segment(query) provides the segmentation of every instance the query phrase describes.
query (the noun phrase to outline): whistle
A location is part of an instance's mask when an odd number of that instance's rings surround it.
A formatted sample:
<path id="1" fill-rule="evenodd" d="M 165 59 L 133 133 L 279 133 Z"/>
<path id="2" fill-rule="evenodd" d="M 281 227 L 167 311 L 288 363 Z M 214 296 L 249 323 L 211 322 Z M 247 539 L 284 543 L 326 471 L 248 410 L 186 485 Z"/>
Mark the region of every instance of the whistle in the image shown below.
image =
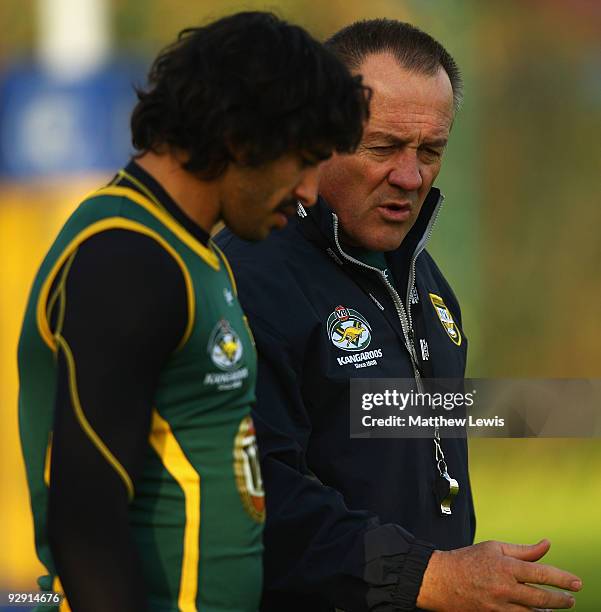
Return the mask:
<path id="1" fill-rule="evenodd" d="M 442 515 L 452 515 L 451 505 L 454 499 L 457 495 L 459 491 L 459 485 L 457 481 L 449 475 L 447 471 L 444 471 L 441 475 L 437 485 L 437 492 L 440 503 L 440 510 Z"/>

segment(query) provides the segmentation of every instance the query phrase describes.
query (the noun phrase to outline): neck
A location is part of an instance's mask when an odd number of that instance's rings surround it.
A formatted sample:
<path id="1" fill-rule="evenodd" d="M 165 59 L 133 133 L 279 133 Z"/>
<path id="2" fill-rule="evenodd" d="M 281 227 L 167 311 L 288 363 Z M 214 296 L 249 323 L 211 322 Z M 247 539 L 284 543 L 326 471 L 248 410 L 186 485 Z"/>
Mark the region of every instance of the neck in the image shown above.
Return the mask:
<path id="1" fill-rule="evenodd" d="M 135 160 L 141 167 L 158 181 L 174 201 L 184 212 L 188 216 L 204 230 L 209 234 L 220 218 L 220 211 L 218 181 L 203 181 L 181 167 L 186 158 L 171 152 L 154 153 L 150 151 L 145 153 Z"/>

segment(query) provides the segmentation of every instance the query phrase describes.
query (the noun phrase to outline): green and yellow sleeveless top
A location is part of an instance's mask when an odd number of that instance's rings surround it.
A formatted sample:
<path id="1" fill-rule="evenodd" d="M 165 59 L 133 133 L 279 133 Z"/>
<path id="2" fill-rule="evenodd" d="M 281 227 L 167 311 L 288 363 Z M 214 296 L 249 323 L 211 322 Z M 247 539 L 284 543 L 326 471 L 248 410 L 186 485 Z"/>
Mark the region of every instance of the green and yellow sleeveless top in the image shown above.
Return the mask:
<path id="1" fill-rule="evenodd" d="M 61 338 L 51 327 L 50 311 L 61 304 L 60 271 L 80 244 L 97 233 L 118 228 L 144 234 L 162 246 L 181 268 L 187 290 L 188 318 L 185 335 L 162 372 L 155 396 L 145 466 L 135 490 L 128 474 L 85 419 L 85 407 L 73 403 L 81 427 L 123 480 L 130 497 L 130 522 L 144 568 L 151 609 L 165 611 L 257 611 L 262 583 L 262 524 L 264 520 L 264 500 L 253 426 L 250 416 L 256 376 L 256 355 L 250 331 L 236 297 L 235 282 L 226 259 L 212 242 L 205 246 L 154 201 L 128 187 L 108 186 L 91 195 L 77 208 L 52 245 L 35 279 L 27 307 L 19 347 L 19 411 L 20 431 L 33 512 L 37 554 L 50 574 L 39 582 L 44 589 L 58 588 L 46 533 L 46 512 L 50 470 L 53 415 L 56 380 L 56 354 Z M 69 384 L 77 386 L 74 367 Z"/>

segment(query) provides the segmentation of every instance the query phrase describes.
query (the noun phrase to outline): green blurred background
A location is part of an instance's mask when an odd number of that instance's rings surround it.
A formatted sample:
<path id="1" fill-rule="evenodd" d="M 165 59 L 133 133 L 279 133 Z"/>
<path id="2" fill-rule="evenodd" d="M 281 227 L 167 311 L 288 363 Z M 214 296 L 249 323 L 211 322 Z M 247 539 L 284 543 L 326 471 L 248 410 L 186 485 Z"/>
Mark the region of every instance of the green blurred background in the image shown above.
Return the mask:
<path id="1" fill-rule="evenodd" d="M 438 183 L 447 198 L 430 247 L 462 302 L 464 326 L 470 343 L 468 374 L 473 377 L 534 378 L 601 377 L 601 2 L 597 0 L 462 1 L 410 0 L 354 0 L 257 2 L 166 0 L 111 0 L 107 4 L 112 46 L 121 56 L 142 58 L 146 63 L 182 28 L 242 9 L 268 9 L 305 27 L 320 39 L 356 19 L 387 16 L 411 22 L 432 34 L 454 55 L 465 75 L 465 103 L 457 118 Z M 471 470 L 478 521 L 477 540 L 496 539 L 530 544 L 545 536 L 553 542 L 547 561 L 581 575 L 585 585 L 577 600 L 578 611 L 601 611 L 601 445 L 599 440 L 478 440 L 470 441 Z M 0 413 L 4 424 L 0 432 L 0 535 L 0 590 L 32 588 L 41 569 L 34 556 L 27 494 L 17 436 L 15 355 L 18 330 L 29 285 L 41 257 L 64 218 L 82 196 L 112 175 L 109 170 L 31 179 L 3 178 L 0 186 Z M 34 54 L 39 31 L 37 12 L 41 3 L 1 0 L 0 72 Z"/>

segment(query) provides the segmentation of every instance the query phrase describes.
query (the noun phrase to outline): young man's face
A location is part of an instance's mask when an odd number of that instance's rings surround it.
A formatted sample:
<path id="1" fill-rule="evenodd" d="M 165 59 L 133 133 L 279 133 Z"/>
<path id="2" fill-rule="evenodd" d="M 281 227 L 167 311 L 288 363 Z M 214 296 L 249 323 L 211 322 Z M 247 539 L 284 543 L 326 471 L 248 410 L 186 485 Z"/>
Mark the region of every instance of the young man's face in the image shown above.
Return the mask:
<path id="1" fill-rule="evenodd" d="M 231 163 L 223 176 L 220 201 L 222 219 L 232 232 L 247 240 L 260 240 L 266 238 L 272 229 L 281 228 L 287 224 L 287 219 L 296 213 L 298 200 L 306 207 L 315 204 L 317 197 L 318 164 L 312 161 L 308 161 L 300 155 L 290 153 L 257 168 L 252 168 Z"/>
<path id="2" fill-rule="evenodd" d="M 401 67 L 395 58 L 388 54 L 369 55 L 356 72 L 363 74 L 365 84 L 373 89 L 369 121 L 358 149 L 353 155 L 336 155 L 323 164 L 320 175 L 320 193 L 339 217 L 344 240 L 349 244 L 377 251 L 391 251 L 398 247 L 415 222 L 427 195 L 440 170 L 443 152 L 448 138 L 454 114 L 452 86 L 442 67 L 435 76 L 412 73 Z"/>

